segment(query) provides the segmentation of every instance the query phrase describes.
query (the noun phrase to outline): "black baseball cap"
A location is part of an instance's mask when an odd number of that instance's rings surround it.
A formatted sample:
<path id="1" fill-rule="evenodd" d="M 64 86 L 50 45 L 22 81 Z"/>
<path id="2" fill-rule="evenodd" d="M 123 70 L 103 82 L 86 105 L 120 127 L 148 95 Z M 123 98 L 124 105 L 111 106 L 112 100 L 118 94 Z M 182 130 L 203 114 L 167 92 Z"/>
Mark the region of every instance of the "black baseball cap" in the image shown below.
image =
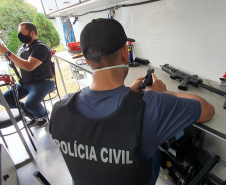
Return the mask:
<path id="1" fill-rule="evenodd" d="M 91 47 L 90 46 L 98 48 L 105 50 L 104 56 L 105 55 L 110 54 L 124 46 L 124 44 L 128 41 L 133 42 L 136 40 L 128 38 L 127 37 L 123 27 L 122 26 L 119 22 L 113 19 L 110 19 L 100 18 L 98 19 L 93 19 L 92 22 L 88 23 L 84 28 L 81 33 L 80 38 L 80 44 L 82 52 L 85 53 L 87 47 Z M 93 58 L 91 57 L 90 57 L 90 53 L 88 58 Z M 87 58 L 85 54 L 84 56 Z M 94 55 L 96 55 L 95 52 Z"/>

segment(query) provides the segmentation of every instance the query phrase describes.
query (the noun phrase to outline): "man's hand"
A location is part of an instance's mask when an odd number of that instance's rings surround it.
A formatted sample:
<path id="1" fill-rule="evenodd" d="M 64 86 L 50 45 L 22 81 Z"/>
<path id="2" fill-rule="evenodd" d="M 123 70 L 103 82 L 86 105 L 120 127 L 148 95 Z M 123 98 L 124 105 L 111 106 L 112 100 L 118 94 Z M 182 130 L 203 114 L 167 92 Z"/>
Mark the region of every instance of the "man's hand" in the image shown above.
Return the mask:
<path id="1" fill-rule="evenodd" d="M 166 86 L 161 80 L 157 79 L 157 78 L 153 72 L 152 75 L 153 82 L 152 86 L 147 86 L 148 90 L 155 90 L 157 92 L 163 92 L 167 91 L 166 88 Z"/>
<path id="2" fill-rule="evenodd" d="M 142 91 L 141 84 L 143 81 L 145 77 L 141 77 L 137 79 L 136 79 L 130 87 L 132 91 L 139 92 L 141 92 Z"/>
<path id="3" fill-rule="evenodd" d="M 8 50 L 9 52 L 8 48 L 3 45 L 0 45 L 0 53 L 4 55 Z"/>
<path id="4" fill-rule="evenodd" d="M 19 57 L 12 53 L 10 55 L 10 60 L 12 60 L 15 65 L 16 66 L 21 68 L 27 71 L 31 71 L 35 69 L 40 65 L 42 64 L 42 61 L 39 60 L 33 57 L 29 57 L 28 60 L 25 60 Z M 0 53 L 4 55 L 8 50 L 9 52 L 8 48 L 2 45 L 0 45 Z"/>

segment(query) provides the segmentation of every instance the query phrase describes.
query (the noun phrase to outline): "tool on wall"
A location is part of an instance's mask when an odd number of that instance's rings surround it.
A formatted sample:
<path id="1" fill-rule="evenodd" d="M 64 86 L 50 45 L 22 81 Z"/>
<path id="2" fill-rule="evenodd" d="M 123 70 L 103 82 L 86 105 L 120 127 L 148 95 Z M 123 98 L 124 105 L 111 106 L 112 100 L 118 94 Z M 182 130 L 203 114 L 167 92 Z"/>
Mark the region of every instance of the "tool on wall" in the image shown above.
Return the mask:
<path id="1" fill-rule="evenodd" d="M 109 18 L 113 19 L 114 17 L 115 11 L 112 9 L 111 8 L 108 15 L 108 19 Z"/>

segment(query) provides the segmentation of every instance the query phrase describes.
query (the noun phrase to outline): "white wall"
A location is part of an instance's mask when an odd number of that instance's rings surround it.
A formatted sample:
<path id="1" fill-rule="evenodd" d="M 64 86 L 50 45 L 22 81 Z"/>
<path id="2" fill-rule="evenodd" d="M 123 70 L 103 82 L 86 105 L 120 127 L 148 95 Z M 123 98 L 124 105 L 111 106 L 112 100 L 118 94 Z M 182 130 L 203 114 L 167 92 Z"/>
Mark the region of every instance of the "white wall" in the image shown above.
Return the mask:
<path id="1" fill-rule="evenodd" d="M 191 74 L 198 74 L 200 77 L 216 81 L 223 75 L 226 70 L 226 0 L 160 0 L 162 1 L 136 6 L 117 9 L 114 18 L 122 24 L 127 34 L 127 36 L 136 40 L 134 44 L 134 56 L 144 58 L 149 60 L 151 65 L 157 67 L 163 64 L 168 63 L 176 68 Z M 102 17 L 107 18 L 108 11 L 104 11 L 106 12 L 94 13 L 79 17 L 79 21 L 75 24 L 74 29 L 76 40 L 79 40 L 80 32 L 85 25 L 93 19 Z M 133 3 L 136 1 L 131 0 L 122 3 Z M 108 7 L 107 6 L 98 8 L 99 9 Z M 72 23 L 75 18 L 71 18 Z"/>

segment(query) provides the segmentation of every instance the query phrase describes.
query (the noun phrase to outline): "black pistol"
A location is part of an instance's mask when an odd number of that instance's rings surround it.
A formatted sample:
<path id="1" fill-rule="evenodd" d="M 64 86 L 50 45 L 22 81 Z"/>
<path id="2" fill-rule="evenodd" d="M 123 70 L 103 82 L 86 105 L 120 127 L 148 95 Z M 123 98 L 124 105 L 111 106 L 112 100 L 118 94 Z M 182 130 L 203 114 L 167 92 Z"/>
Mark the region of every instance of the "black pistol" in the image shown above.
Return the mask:
<path id="1" fill-rule="evenodd" d="M 145 78 L 141 84 L 141 88 L 144 89 L 148 86 L 152 86 L 153 81 L 152 77 L 152 73 L 154 73 L 154 69 L 153 68 L 149 68 L 147 71 L 146 76 L 145 74 Z"/>

